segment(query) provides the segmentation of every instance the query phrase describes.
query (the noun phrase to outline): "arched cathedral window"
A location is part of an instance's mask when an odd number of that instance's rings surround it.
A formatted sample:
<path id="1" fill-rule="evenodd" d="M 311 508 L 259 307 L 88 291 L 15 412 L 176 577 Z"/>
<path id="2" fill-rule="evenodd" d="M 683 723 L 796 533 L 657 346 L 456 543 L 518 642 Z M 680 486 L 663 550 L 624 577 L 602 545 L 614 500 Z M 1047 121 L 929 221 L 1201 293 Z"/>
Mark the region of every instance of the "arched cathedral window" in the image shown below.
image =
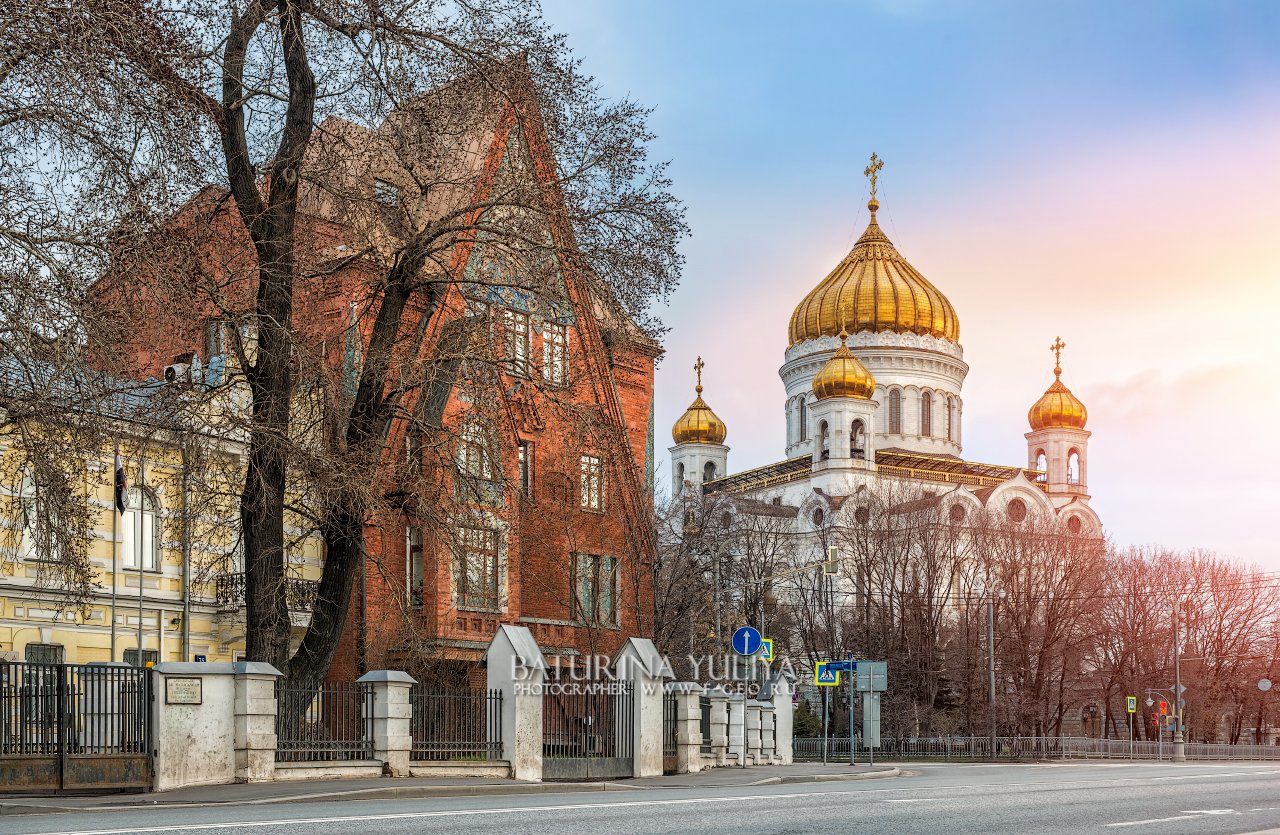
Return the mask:
<path id="1" fill-rule="evenodd" d="M 898 389 L 894 389 L 889 392 L 888 399 L 888 432 L 892 434 L 899 434 L 902 432 L 901 397 L 901 391 Z"/>
<path id="2" fill-rule="evenodd" d="M 948 441 L 953 442 L 957 439 L 955 438 L 954 415 L 954 398 L 948 396 L 946 404 L 946 436 Z"/>
<path id="3" fill-rule="evenodd" d="M 924 391 L 921 396 L 920 415 L 921 435 L 927 437 L 931 437 L 933 433 L 932 421 L 933 411 L 933 400 L 932 393 L 928 391 Z"/>
<path id="4" fill-rule="evenodd" d="M 807 404 L 805 396 L 801 395 L 799 399 L 799 430 L 798 439 L 802 442 L 807 440 Z"/>
<path id="5" fill-rule="evenodd" d="M 716 467 L 714 463 L 709 461 L 704 465 L 703 480 L 704 482 L 711 481 L 716 478 Z"/>
<path id="6" fill-rule="evenodd" d="M 853 459 L 865 459 L 865 430 L 863 421 L 859 420 L 855 420 L 851 426 L 850 437 L 850 454 Z"/>
<path id="7" fill-rule="evenodd" d="M 1076 484 L 1080 483 L 1080 458 L 1078 450 L 1072 449 L 1068 457 L 1068 462 L 1067 471 L 1069 484 Z"/>
<path id="8" fill-rule="evenodd" d="M 829 429 L 826 420 L 819 423 L 818 431 L 818 442 L 821 452 L 820 456 L 821 460 L 827 460 L 831 454 L 828 446 L 829 436 Z"/>

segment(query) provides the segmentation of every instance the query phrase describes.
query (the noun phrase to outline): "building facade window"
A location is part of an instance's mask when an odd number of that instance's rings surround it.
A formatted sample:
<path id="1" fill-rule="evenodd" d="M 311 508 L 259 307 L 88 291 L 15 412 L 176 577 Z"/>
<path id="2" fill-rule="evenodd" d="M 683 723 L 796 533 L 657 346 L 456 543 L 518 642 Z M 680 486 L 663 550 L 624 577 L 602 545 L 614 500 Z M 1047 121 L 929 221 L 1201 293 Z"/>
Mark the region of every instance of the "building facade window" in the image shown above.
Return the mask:
<path id="1" fill-rule="evenodd" d="M 544 381 L 552 385 L 563 385 L 567 382 L 568 364 L 567 326 L 556 323 L 549 323 L 544 326 L 543 333 L 543 375 Z"/>
<path id="2" fill-rule="evenodd" d="M 618 567 L 616 559 L 606 556 L 583 554 L 575 554 L 573 562 L 573 586 L 571 590 L 573 602 L 573 619 L 581 623 L 608 626 L 617 626 Z"/>
<path id="3" fill-rule="evenodd" d="M 138 648 L 130 648 L 123 651 L 123 662 L 131 666 L 140 667 L 149 667 L 154 665 L 159 662 L 159 654 L 158 650 L 143 649 L 140 656 Z"/>
<path id="4" fill-rule="evenodd" d="M 499 555 L 497 531 L 475 527 L 463 527 L 460 532 L 461 550 L 456 579 L 458 605 L 462 608 L 497 610 L 500 604 L 499 587 Z"/>
<path id="5" fill-rule="evenodd" d="M 406 575 L 408 598 L 412 607 L 419 608 L 423 605 L 423 592 L 424 570 L 422 532 L 420 528 L 411 526 L 406 528 Z"/>
<path id="6" fill-rule="evenodd" d="M 121 517 L 120 524 L 121 541 L 120 548 L 121 564 L 123 568 L 156 571 L 160 570 L 160 532 L 156 498 L 152 492 L 144 488 L 133 488 L 129 490 L 128 508 Z"/>
<path id="7" fill-rule="evenodd" d="M 521 377 L 529 377 L 528 366 L 532 352 L 532 335 L 529 313 L 508 309 L 505 312 L 505 326 L 507 346 L 508 370 L 511 375 Z"/>
<path id="8" fill-rule="evenodd" d="M 580 507 L 585 509 L 598 511 L 603 509 L 604 476 L 602 459 L 598 456 L 582 454 L 580 458 Z"/>
<path id="9" fill-rule="evenodd" d="M 398 205 L 399 201 L 399 189 L 392 183 L 382 179 L 375 178 L 373 186 L 373 197 L 378 206 L 383 207 L 394 207 Z"/>
<path id="10" fill-rule="evenodd" d="M 64 664 L 64 648 L 62 644 L 30 643 L 25 646 L 24 653 L 24 660 L 29 663 L 38 664 Z"/>
<path id="11" fill-rule="evenodd" d="M 928 437 L 933 436 L 933 397 L 931 392 L 925 390 L 921 397 L 920 413 L 921 435 Z"/>
<path id="12" fill-rule="evenodd" d="M 1068 484 L 1080 484 L 1080 456 L 1078 450 L 1072 449 L 1068 456 L 1067 468 Z"/>
<path id="13" fill-rule="evenodd" d="M 715 480 L 717 476 L 715 463 L 710 461 L 705 463 L 703 470 L 703 481 L 707 482 Z"/>
<path id="14" fill-rule="evenodd" d="M 954 422 L 955 415 L 954 398 L 948 397 L 946 403 L 946 436 L 948 441 L 953 442 L 956 440 Z"/>
<path id="15" fill-rule="evenodd" d="M 465 475 L 484 480 L 492 480 L 494 470 L 488 444 L 489 439 L 483 426 L 478 421 L 467 421 L 463 423 L 459 441 L 458 458 L 458 469 Z"/>
<path id="16" fill-rule="evenodd" d="M 532 497 L 533 473 L 533 457 L 534 447 L 531 442 L 521 439 L 518 443 L 518 454 L 519 484 L 521 493 L 527 497 Z"/>
<path id="17" fill-rule="evenodd" d="M 1016 523 L 1020 523 L 1026 519 L 1028 511 L 1027 506 L 1023 500 L 1018 498 L 1014 498 L 1007 503 L 1006 512 L 1009 520 Z"/>
<path id="18" fill-rule="evenodd" d="M 891 389 L 888 395 L 888 432 L 891 434 L 900 434 L 902 431 L 901 398 L 901 391 L 897 389 Z"/>
<path id="19" fill-rule="evenodd" d="M 799 434 L 798 439 L 802 442 L 808 440 L 807 429 L 807 400 L 802 394 L 799 400 L 799 418 L 798 416 L 799 425 L 798 430 Z"/>
<path id="20" fill-rule="evenodd" d="M 850 456 L 855 459 L 865 459 L 866 455 L 865 442 L 865 427 L 862 420 L 856 420 L 851 424 L 850 435 Z"/>

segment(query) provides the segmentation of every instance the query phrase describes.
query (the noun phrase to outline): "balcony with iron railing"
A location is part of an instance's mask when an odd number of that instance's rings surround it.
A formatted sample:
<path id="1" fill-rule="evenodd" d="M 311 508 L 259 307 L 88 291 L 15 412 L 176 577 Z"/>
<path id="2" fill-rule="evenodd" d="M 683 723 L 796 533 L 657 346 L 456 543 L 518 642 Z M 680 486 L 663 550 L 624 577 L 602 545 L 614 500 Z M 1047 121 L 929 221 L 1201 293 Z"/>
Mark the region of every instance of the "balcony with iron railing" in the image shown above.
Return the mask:
<path id="1" fill-rule="evenodd" d="M 241 573 L 226 573 L 215 576 L 214 581 L 215 598 L 220 611 L 237 611 L 245 605 L 245 575 Z M 297 578 L 285 578 L 283 590 L 288 609 L 292 612 L 311 612 L 315 605 L 319 582 Z"/>

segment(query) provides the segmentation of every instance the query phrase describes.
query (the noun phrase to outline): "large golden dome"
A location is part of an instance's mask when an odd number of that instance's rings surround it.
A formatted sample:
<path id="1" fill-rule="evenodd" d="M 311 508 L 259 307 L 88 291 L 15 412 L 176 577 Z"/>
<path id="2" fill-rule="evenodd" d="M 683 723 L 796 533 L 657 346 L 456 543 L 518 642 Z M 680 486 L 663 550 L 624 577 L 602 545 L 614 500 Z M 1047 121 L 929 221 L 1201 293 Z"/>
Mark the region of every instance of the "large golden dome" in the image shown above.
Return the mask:
<path id="1" fill-rule="evenodd" d="M 841 346 L 812 380 L 812 387 L 818 399 L 843 396 L 865 399 L 870 399 L 874 393 L 875 387 L 874 377 L 849 349 L 846 343 L 848 334 L 843 329 L 840 334 Z"/>
<path id="2" fill-rule="evenodd" d="M 698 376 L 695 399 L 685 412 L 673 425 L 672 435 L 676 444 L 691 443 L 722 444 L 727 434 L 727 427 L 714 413 L 701 397 L 703 389 L 700 377 L 704 364 L 699 356 L 695 368 Z"/>
<path id="3" fill-rule="evenodd" d="M 854 332 L 867 331 L 927 334 L 953 342 L 959 340 L 959 321 L 954 309 L 946 297 L 900 255 L 878 225 L 875 215 L 879 205 L 874 196 L 868 204 L 871 214 L 869 225 L 848 255 L 796 308 L 790 320 L 789 345 L 823 336 L 836 336 L 847 318 L 848 328 Z"/>
<path id="4" fill-rule="evenodd" d="M 1057 358 L 1054 369 L 1055 379 L 1051 385 L 1029 410 L 1028 419 L 1031 427 L 1034 431 L 1063 428 L 1084 429 L 1087 421 L 1087 408 L 1061 381 L 1060 351 L 1065 345 L 1059 338 L 1052 347 Z"/>

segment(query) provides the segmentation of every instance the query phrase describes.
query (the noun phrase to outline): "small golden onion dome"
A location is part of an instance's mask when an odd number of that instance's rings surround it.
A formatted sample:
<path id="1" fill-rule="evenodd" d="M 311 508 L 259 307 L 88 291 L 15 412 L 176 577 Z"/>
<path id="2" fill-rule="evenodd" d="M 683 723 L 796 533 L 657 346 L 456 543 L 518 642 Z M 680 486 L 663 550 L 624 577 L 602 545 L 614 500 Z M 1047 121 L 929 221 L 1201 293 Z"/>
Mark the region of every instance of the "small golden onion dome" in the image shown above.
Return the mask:
<path id="1" fill-rule="evenodd" d="M 879 205 L 874 196 L 868 204 L 871 215 L 869 225 L 846 257 L 794 310 L 789 326 L 789 345 L 824 336 L 835 336 L 842 329 L 841 313 L 850 312 L 848 327 L 853 333 L 869 331 L 926 334 L 955 343 L 959 340 L 959 318 L 948 299 L 917 270 L 902 257 L 878 225 L 875 215 Z"/>
<path id="2" fill-rule="evenodd" d="M 873 376 L 869 371 L 847 347 L 848 332 L 842 329 L 840 333 L 841 346 L 812 380 L 813 391 L 819 400 L 834 397 L 852 397 L 862 399 L 869 399 L 873 396 L 876 384 Z"/>
<path id="3" fill-rule="evenodd" d="M 727 434 L 727 428 L 725 424 L 702 399 L 701 371 L 704 365 L 700 356 L 694 366 L 698 376 L 695 399 L 681 417 L 674 423 L 672 434 L 675 444 L 693 443 L 722 444 Z"/>
<path id="4" fill-rule="evenodd" d="M 1059 338 L 1050 349 L 1055 351 L 1056 359 L 1054 371 L 1055 380 L 1046 391 L 1029 410 L 1028 417 L 1031 428 L 1035 431 L 1061 428 L 1084 429 L 1087 421 L 1087 408 L 1061 381 L 1060 353 L 1065 344 Z"/>

